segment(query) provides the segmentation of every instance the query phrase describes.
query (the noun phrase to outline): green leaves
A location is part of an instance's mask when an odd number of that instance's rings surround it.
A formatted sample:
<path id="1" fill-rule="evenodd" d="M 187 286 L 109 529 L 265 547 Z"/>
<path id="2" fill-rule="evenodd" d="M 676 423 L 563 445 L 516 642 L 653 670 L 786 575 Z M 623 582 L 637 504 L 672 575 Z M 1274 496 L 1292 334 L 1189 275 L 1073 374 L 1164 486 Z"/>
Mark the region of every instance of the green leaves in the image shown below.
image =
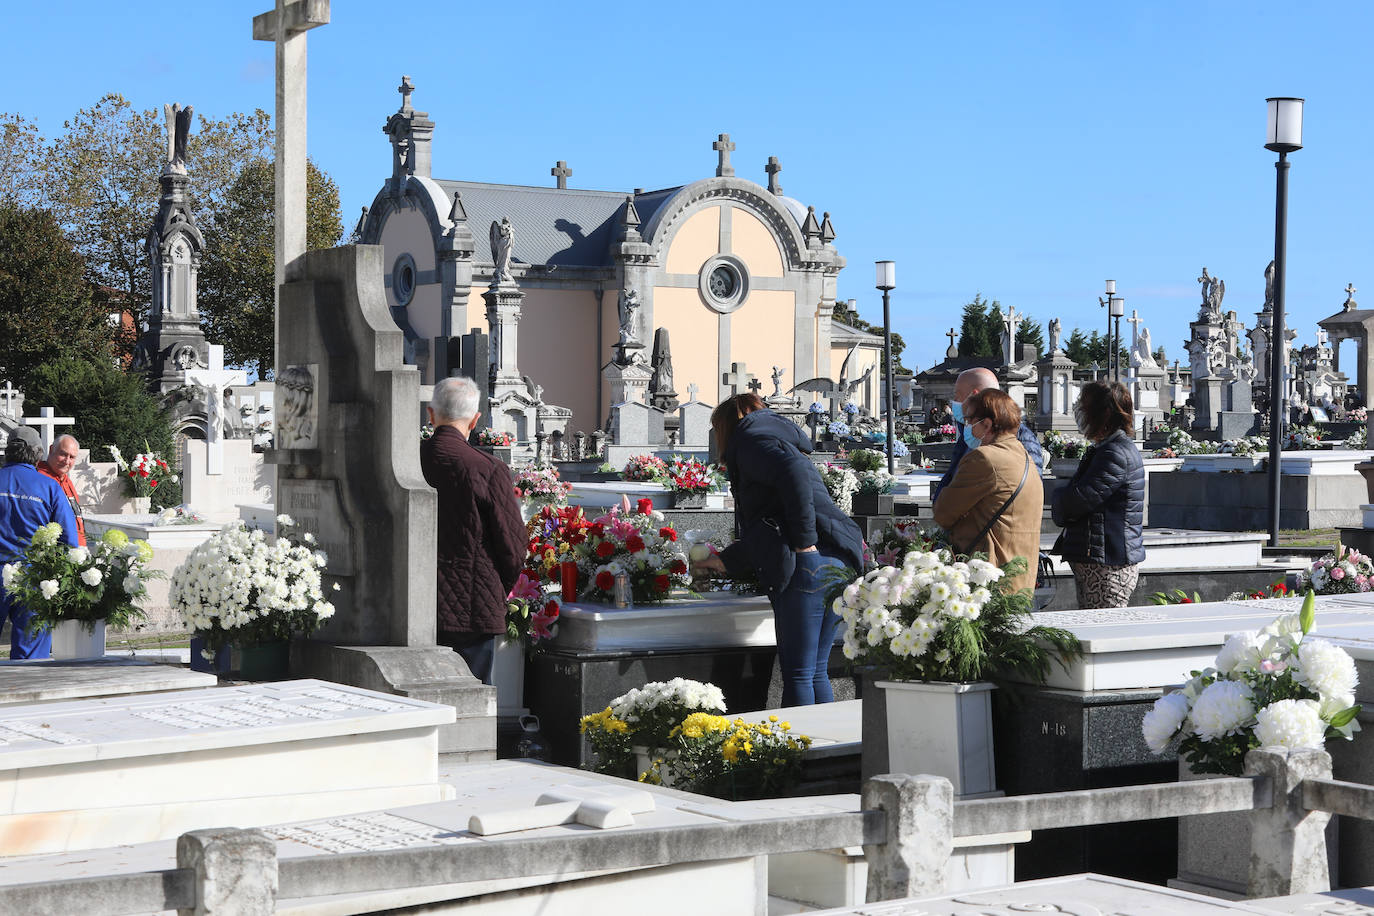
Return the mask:
<path id="1" fill-rule="evenodd" d="M 1315 616 L 1315 595 L 1312 589 L 1308 588 L 1300 614 L 1300 624 L 1303 635 L 1306 636 L 1311 630 L 1314 624 Z"/>
<path id="2" fill-rule="evenodd" d="M 1361 709 L 1361 705 L 1357 704 L 1340 711 L 1333 715 L 1328 723 L 1331 731 L 1338 731 L 1354 721 Z"/>

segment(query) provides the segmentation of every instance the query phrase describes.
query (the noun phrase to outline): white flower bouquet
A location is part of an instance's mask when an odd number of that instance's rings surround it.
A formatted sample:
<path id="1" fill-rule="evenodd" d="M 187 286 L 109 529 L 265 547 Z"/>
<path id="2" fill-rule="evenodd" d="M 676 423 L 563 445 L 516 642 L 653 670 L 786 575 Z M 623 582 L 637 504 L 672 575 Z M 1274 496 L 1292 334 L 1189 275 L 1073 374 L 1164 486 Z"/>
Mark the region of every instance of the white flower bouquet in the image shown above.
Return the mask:
<path id="1" fill-rule="evenodd" d="M 205 638 L 207 659 L 224 645 L 255 646 L 289 639 L 294 634 L 309 634 L 334 614 L 334 606 L 325 598 L 321 574 L 327 563 L 327 555 L 315 546 L 315 536 L 307 532 L 297 535 L 290 516 L 277 516 L 278 535 L 272 539 L 260 530 L 249 531 L 242 524 L 230 525 L 197 547 L 172 574 L 169 598 L 188 627 Z"/>
<path id="2" fill-rule="evenodd" d="M 1007 581 L 1024 570 L 1026 560 L 1017 557 L 1001 568 L 978 557 L 954 563 L 948 550 L 924 551 L 917 549 L 906 553 L 900 567 L 884 566 L 846 585 L 832 607 L 845 625 L 843 654 L 887 670 L 895 680 L 972 682 L 1014 673 L 1018 679 L 1044 683 L 1053 655 L 1064 665 L 1081 652 L 1077 638 L 1063 629 L 1031 624 L 1029 593 L 1007 593 Z"/>
<path id="3" fill-rule="evenodd" d="M 1374 560 L 1356 550 L 1339 546 L 1334 552 L 1326 554 L 1312 563 L 1310 568 L 1299 573 L 1298 589 L 1311 589 L 1317 594 L 1330 594 L 1368 592 L 1374 585 Z"/>
<path id="4" fill-rule="evenodd" d="M 852 498 L 859 488 L 859 478 L 851 468 L 827 463 L 819 471 L 830 495 L 840 509 L 847 514 L 852 513 Z"/>
<path id="5" fill-rule="evenodd" d="M 625 723 L 634 734 L 636 743 L 651 748 L 667 746 L 671 731 L 693 712 L 705 712 L 717 715 L 727 712 L 723 692 L 715 685 L 678 677 L 666 682 L 649 682 L 641 688 L 632 689 L 611 701 L 609 707 L 611 716 Z"/>
<path id="6" fill-rule="evenodd" d="M 111 529 L 92 545 L 71 547 L 60 542 L 61 526 L 54 522 L 38 528 L 16 562 L 3 566 L 3 584 L 7 593 L 33 613 L 29 631 L 47 630 L 60 621 L 79 620 L 90 630 L 100 620 L 117 629 L 125 629 L 146 616 L 135 602 L 146 595 L 146 581 L 164 574 L 144 567 L 154 554 L 145 540 L 131 541 L 123 531 Z"/>
<path id="7" fill-rule="evenodd" d="M 1194 673 L 1182 688 L 1160 698 L 1141 723 L 1145 743 L 1156 753 L 1163 753 L 1175 739 L 1192 772 L 1237 776 L 1242 774 L 1245 753 L 1256 747 L 1321 747 L 1327 738 L 1350 738 L 1359 728 L 1354 693 L 1358 680 L 1354 660 L 1342 649 L 1324 640 L 1307 638 L 1315 624 L 1314 595 L 1310 590 L 1300 613 L 1282 616 L 1257 632 L 1244 632 L 1229 636 L 1212 667 Z"/>

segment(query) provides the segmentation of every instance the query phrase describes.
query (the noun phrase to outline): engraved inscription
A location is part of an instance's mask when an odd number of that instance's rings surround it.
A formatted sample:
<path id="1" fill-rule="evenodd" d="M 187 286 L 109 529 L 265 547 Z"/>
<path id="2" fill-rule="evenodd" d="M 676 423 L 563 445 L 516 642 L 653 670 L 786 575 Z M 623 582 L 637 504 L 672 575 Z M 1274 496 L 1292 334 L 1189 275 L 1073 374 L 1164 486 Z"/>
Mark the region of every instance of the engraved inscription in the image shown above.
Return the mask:
<path id="1" fill-rule="evenodd" d="M 382 813 L 338 818 L 310 824 L 270 827 L 265 830 L 278 841 L 290 841 L 332 853 L 343 853 L 419 847 L 462 842 L 463 837 L 455 833 L 392 814 Z"/>

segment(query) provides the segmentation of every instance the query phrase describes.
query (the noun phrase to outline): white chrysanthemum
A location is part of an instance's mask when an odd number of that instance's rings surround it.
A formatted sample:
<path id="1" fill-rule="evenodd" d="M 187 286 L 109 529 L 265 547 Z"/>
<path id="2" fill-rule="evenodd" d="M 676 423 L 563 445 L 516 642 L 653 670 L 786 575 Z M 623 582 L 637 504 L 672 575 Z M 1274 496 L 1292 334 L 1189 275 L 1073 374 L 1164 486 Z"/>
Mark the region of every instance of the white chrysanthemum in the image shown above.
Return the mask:
<path id="1" fill-rule="evenodd" d="M 1161 753 L 1181 727 L 1189 712 L 1189 703 L 1187 697 L 1179 691 L 1174 691 L 1158 699 L 1151 710 L 1147 712 L 1142 723 L 1142 734 L 1147 745 L 1154 753 Z"/>
<path id="2" fill-rule="evenodd" d="M 1250 631 L 1232 634 L 1228 637 L 1222 649 L 1217 656 L 1215 664 L 1216 669 L 1225 674 L 1232 674 L 1242 670 L 1247 671 L 1257 670 L 1261 659 L 1260 650 L 1263 640 L 1258 632 Z"/>
<path id="3" fill-rule="evenodd" d="M 1190 713 L 1195 733 L 1204 740 L 1211 740 L 1239 732 L 1255 715 L 1252 690 L 1247 684 L 1238 681 L 1220 680 L 1206 687 L 1197 698 Z"/>
<path id="4" fill-rule="evenodd" d="M 40 581 L 39 586 L 40 593 L 46 599 L 51 599 L 56 596 L 59 590 L 58 581 L 51 579 Z"/>
<path id="5" fill-rule="evenodd" d="M 293 519 L 290 515 L 284 513 L 276 516 L 275 520 L 278 525 L 285 526 L 294 526 L 295 523 Z"/>
<path id="6" fill-rule="evenodd" d="M 11 589 L 14 581 L 20 569 L 19 563 L 9 563 L 4 565 L 2 573 L 0 573 L 0 581 L 2 581 L 5 589 Z"/>
<path id="7" fill-rule="evenodd" d="M 1258 712 L 1255 730 L 1256 737 L 1263 747 L 1308 748 L 1320 748 L 1324 744 L 1326 725 L 1320 715 L 1319 704 L 1312 700 L 1285 699 L 1276 701 Z"/>
<path id="8" fill-rule="evenodd" d="M 93 587 L 99 585 L 103 578 L 103 574 L 100 569 L 93 567 L 82 572 L 80 576 L 81 580 L 86 584 Z"/>
<path id="9" fill-rule="evenodd" d="M 68 549 L 68 560 L 74 564 L 79 565 L 86 563 L 90 558 L 90 552 L 88 548 L 83 546 L 79 546 Z"/>
<path id="10" fill-rule="evenodd" d="M 1352 695 L 1359 680 L 1354 661 L 1345 650 L 1325 640 L 1317 639 L 1306 639 L 1300 645 L 1298 651 L 1298 664 L 1293 676 L 1297 681 L 1314 690 L 1322 697 L 1336 696 Z"/>
<path id="11" fill-rule="evenodd" d="M 842 649 L 842 653 L 847 660 L 855 660 L 858 656 L 858 647 L 847 639 L 843 642 Z"/>

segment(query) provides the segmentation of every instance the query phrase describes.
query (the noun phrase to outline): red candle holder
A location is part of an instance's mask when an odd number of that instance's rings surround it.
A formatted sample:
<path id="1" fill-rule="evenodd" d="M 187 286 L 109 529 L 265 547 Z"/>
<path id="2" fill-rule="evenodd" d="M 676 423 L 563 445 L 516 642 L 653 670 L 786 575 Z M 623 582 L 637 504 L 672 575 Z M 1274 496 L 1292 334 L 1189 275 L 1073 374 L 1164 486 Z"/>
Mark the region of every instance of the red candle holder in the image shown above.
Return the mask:
<path id="1" fill-rule="evenodd" d="M 562 601 L 567 602 L 575 601 L 577 595 L 578 577 L 578 568 L 575 561 L 566 560 L 561 563 L 561 579 Z"/>

